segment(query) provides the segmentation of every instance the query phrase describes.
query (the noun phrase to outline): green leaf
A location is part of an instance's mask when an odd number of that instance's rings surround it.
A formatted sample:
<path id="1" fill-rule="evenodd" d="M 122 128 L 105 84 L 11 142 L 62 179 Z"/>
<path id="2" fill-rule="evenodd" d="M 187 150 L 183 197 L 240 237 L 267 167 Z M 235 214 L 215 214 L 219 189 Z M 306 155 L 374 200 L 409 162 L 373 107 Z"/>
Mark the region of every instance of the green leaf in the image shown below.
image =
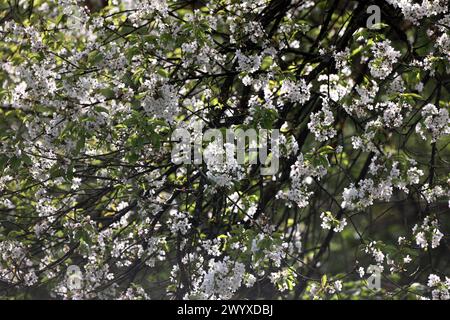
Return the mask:
<path id="1" fill-rule="evenodd" d="M 327 276 L 325 275 L 323 275 L 321 279 L 321 286 L 324 287 L 326 286 L 327 282 Z"/>

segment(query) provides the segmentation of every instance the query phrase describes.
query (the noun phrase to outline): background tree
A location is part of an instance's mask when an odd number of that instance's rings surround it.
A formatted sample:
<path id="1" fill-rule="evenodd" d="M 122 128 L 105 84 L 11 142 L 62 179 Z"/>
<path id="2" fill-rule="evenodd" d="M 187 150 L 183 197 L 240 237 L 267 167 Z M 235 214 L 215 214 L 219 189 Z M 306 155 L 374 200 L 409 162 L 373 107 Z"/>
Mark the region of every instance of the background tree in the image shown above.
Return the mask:
<path id="1" fill-rule="evenodd" d="M 235 299 L 246 298 L 299 299 L 320 298 L 449 299 L 449 266 L 449 94 L 450 18 L 447 1 L 353 1 L 345 0 L 315 1 L 277 0 L 238 1 L 230 0 L 196 1 L 0 1 L 0 173 L 0 297 L 6 298 Z M 188 128 L 193 142 L 206 128 L 280 130 L 280 154 L 279 172 L 273 176 L 260 175 L 261 163 L 239 165 L 233 162 L 219 167 L 213 160 L 219 153 L 211 144 L 202 146 L 208 156 L 203 164 L 173 164 L 171 133 L 177 128 Z M 381 270 L 381 291 L 367 288 L 367 278 L 373 264 Z M 381 23 L 367 28 L 369 5 L 381 8 Z M 73 287 L 67 271 L 70 266 L 80 267 L 82 283 Z"/>

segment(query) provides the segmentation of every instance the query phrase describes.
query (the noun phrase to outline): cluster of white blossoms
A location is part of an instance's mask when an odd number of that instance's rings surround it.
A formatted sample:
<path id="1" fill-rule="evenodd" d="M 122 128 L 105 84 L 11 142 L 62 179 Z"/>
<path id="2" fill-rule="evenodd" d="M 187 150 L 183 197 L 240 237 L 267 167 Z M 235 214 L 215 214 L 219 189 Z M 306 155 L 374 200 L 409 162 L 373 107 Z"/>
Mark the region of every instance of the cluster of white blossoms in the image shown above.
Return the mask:
<path id="1" fill-rule="evenodd" d="M 379 181 L 372 178 L 367 178 L 360 181 L 356 185 L 352 183 L 349 187 L 344 188 L 342 195 L 343 200 L 342 207 L 350 210 L 361 209 L 371 206 L 376 200 L 389 201 L 397 188 L 407 194 L 411 191 L 407 187 L 420 183 L 420 177 L 424 175 L 424 171 L 416 167 L 411 167 L 405 172 L 399 168 L 399 161 L 392 161 L 392 166 L 386 166 L 386 163 L 380 162 L 379 156 L 374 156 L 369 166 L 369 172 L 374 178 L 381 173 L 385 173 L 386 177 Z M 435 199 L 444 194 L 442 193 L 435 195 Z M 415 164 L 415 160 L 409 160 L 411 165 Z"/>
<path id="2" fill-rule="evenodd" d="M 342 194 L 343 200 L 341 206 L 350 210 L 357 209 L 361 209 L 370 206 L 374 203 L 374 200 L 378 200 L 389 201 L 393 193 L 393 189 L 392 182 L 388 180 L 384 180 L 377 183 L 372 179 L 368 178 L 358 182 L 357 187 L 353 184 L 350 185 L 349 188 L 345 188 Z"/>
<path id="3" fill-rule="evenodd" d="M 348 114 L 356 115 L 358 117 L 362 117 L 367 116 L 367 114 L 373 107 L 373 103 L 378 91 L 379 91 L 379 87 L 376 81 L 372 80 L 366 86 L 360 85 L 356 86 L 355 90 L 358 95 L 353 99 L 351 104 L 344 103 L 343 106 L 345 110 Z"/>
<path id="4" fill-rule="evenodd" d="M 335 120 L 333 113 L 330 109 L 326 100 L 327 99 L 323 99 L 323 106 L 320 111 L 311 114 L 310 119 L 311 119 L 308 125 L 309 130 L 315 135 L 316 140 L 321 141 L 326 141 L 334 137 L 337 132 L 333 125 Z"/>
<path id="5" fill-rule="evenodd" d="M 425 199 L 428 203 L 433 203 L 437 201 L 440 198 L 444 196 L 450 197 L 450 190 L 446 189 L 439 185 L 433 186 L 435 187 L 430 187 L 428 183 L 424 183 L 422 186 L 421 191 Z"/>
<path id="6" fill-rule="evenodd" d="M 223 244 L 223 241 L 219 238 L 215 238 L 217 239 L 207 239 L 202 241 L 201 244 L 202 249 L 204 249 L 207 253 L 209 255 L 214 257 L 218 257 L 222 254 L 221 253 L 220 249 Z"/>
<path id="7" fill-rule="evenodd" d="M 427 139 L 424 130 L 424 129 L 431 134 L 432 138 L 432 142 L 436 142 L 440 137 L 450 134 L 450 122 L 449 111 L 444 108 L 438 108 L 432 104 L 426 104 L 422 109 L 421 113 L 423 118 L 424 118 L 423 123 L 418 123 L 416 127 L 416 131 L 420 134 L 423 139 Z"/>
<path id="8" fill-rule="evenodd" d="M 335 232 L 341 232 L 347 224 L 346 218 L 338 219 L 329 211 L 327 211 L 321 213 L 320 217 L 322 220 L 321 226 L 323 229 L 327 229 L 329 230 L 333 228 L 334 233 Z"/>
<path id="9" fill-rule="evenodd" d="M 125 292 L 120 295 L 119 300 L 149 300 L 151 299 L 150 295 L 146 292 L 144 288 L 134 285 L 136 286 L 128 288 Z"/>
<path id="10" fill-rule="evenodd" d="M 439 223 L 437 219 L 433 219 L 428 216 L 424 218 L 424 219 L 421 225 L 416 224 L 413 228 L 412 231 L 415 238 L 416 243 L 421 249 L 427 250 L 429 245 L 434 249 L 438 247 L 444 235 L 439 229 Z"/>
<path id="11" fill-rule="evenodd" d="M 275 272 L 273 272 L 269 275 L 270 281 L 273 284 L 277 286 L 279 291 L 283 292 L 289 289 L 289 282 L 285 280 L 287 279 L 291 276 L 291 272 L 288 268 L 284 268 L 279 271 Z"/>
<path id="12" fill-rule="evenodd" d="M 426 17 L 430 17 L 444 13 L 448 12 L 448 0 L 421 0 L 423 1 L 418 3 L 411 0 L 387 0 L 387 2 L 395 7 L 400 8 L 402 12 L 406 19 L 417 25 L 419 24 L 422 19 Z"/>
<path id="13" fill-rule="evenodd" d="M 320 178 L 326 175 L 327 171 L 325 167 L 321 165 L 314 167 L 310 161 L 304 159 L 304 155 L 300 153 L 295 164 L 291 166 L 290 176 L 291 182 L 291 186 L 289 190 L 285 191 L 281 190 L 277 193 L 276 197 L 280 199 L 286 199 L 296 203 L 299 208 L 306 207 L 309 203 L 309 199 L 313 193 L 310 189 L 310 185 L 312 184 L 314 178 L 320 180 Z"/>
<path id="14" fill-rule="evenodd" d="M 158 118 L 163 119 L 169 122 L 174 122 L 174 117 L 179 111 L 178 95 L 174 88 L 167 84 L 161 86 L 158 92 L 158 97 L 154 97 L 148 94 L 143 101 L 143 106 L 145 111 L 151 116 Z M 153 91 L 157 88 L 147 88 Z"/>
<path id="15" fill-rule="evenodd" d="M 236 56 L 238 63 L 239 67 L 237 68 L 241 71 L 251 73 L 256 72 L 260 67 L 262 59 L 259 55 L 247 56 L 242 53 L 240 49 L 236 51 Z"/>
<path id="16" fill-rule="evenodd" d="M 140 20 L 153 13 L 157 12 L 163 16 L 165 16 L 169 13 L 168 2 L 165 0 L 145 0 L 141 1 L 123 0 L 113 0 L 113 4 L 117 5 L 123 5 L 124 10 L 129 10 L 130 12 L 129 18 L 137 25 Z"/>
<path id="17" fill-rule="evenodd" d="M 234 182 L 242 177 L 243 173 L 243 167 L 237 162 L 237 158 L 234 156 L 236 152 L 236 146 L 230 143 L 226 143 L 222 145 L 221 141 L 218 139 L 212 142 L 205 148 L 203 156 L 207 166 L 208 170 L 206 174 L 208 178 L 218 186 L 220 187 L 231 186 Z"/>
<path id="18" fill-rule="evenodd" d="M 251 242 L 250 250 L 253 256 L 254 264 L 254 268 L 257 269 L 262 265 L 268 261 L 270 261 L 273 265 L 277 267 L 281 267 L 283 259 L 285 259 L 287 254 L 286 252 L 289 246 L 287 242 L 282 242 L 278 244 L 273 241 L 274 239 L 270 236 L 262 234 L 258 234 Z M 267 246 L 267 243 L 273 243 L 269 246 Z M 265 273 L 264 269 L 259 272 Z"/>
<path id="19" fill-rule="evenodd" d="M 328 282 L 324 285 L 325 284 L 312 283 L 309 289 L 309 293 L 312 298 L 318 300 L 316 299 L 321 299 L 321 295 L 325 293 L 332 295 L 336 293 L 341 292 L 343 287 L 343 284 L 341 280 L 336 280 L 332 282 Z"/>
<path id="20" fill-rule="evenodd" d="M 393 48 L 390 40 L 386 40 L 379 42 L 375 42 L 372 47 L 373 54 L 374 58 L 369 64 L 370 71 L 372 76 L 379 79 L 385 79 L 393 72 L 393 67 L 401 56 L 401 53 Z"/>
<path id="21" fill-rule="evenodd" d="M 349 58 L 351 55 L 350 50 L 351 49 L 347 48 L 345 50 L 340 52 L 335 51 L 334 50 L 333 55 L 335 62 L 336 69 L 337 69 L 343 74 L 348 77 L 351 73 L 351 70 L 349 62 Z"/>
<path id="22" fill-rule="evenodd" d="M 428 278 L 427 286 L 432 290 L 432 299 L 435 300 L 450 300 L 450 279 L 449 277 L 445 277 L 445 281 L 442 281 L 441 277 L 435 274 L 430 274 Z"/>
<path id="23" fill-rule="evenodd" d="M 328 104 L 331 102 L 338 102 L 347 95 L 351 91 L 354 84 L 353 80 L 349 79 L 346 83 L 346 85 L 342 84 L 340 75 L 336 74 L 329 74 L 327 75 L 321 75 L 318 77 L 318 81 L 320 84 L 319 90 L 323 97 L 325 97 Z"/>
<path id="24" fill-rule="evenodd" d="M 411 184 L 418 184 L 420 181 L 420 177 L 424 175 L 424 171 L 416 167 L 410 167 L 412 168 L 408 169 L 407 174 L 408 183 Z"/>
<path id="25" fill-rule="evenodd" d="M 365 253 L 370 254 L 373 258 L 378 266 L 382 269 L 383 269 L 382 265 L 385 259 L 385 255 L 381 249 L 379 247 L 379 243 L 376 242 L 378 241 L 371 241 L 367 246 L 366 244 L 365 250 L 364 248 Z"/>
<path id="26" fill-rule="evenodd" d="M 311 96 L 311 91 L 312 85 L 307 83 L 303 78 L 298 81 L 294 81 L 287 79 L 283 81 L 280 91 L 281 96 L 288 100 L 288 101 L 296 103 L 303 104 L 309 100 Z"/>
<path id="27" fill-rule="evenodd" d="M 29 257 L 29 250 L 21 243 L 17 241 L 2 241 L 0 244 L 0 281 L 2 281 L 11 284 L 17 284 L 25 286 L 33 286 L 38 280 L 36 272 L 38 271 Z"/>
<path id="28" fill-rule="evenodd" d="M 171 232 L 176 235 L 176 234 L 180 233 L 181 235 L 185 235 L 190 229 L 191 228 L 191 224 L 189 221 L 189 215 L 183 212 L 181 212 L 175 209 L 174 209 L 170 211 L 170 220 L 169 218 L 168 223 L 170 226 Z"/>
<path id="29" fill-rule="evenodd" d="M 383 125 L 389 128 L 395 128 L 400 127 L 403 123 L 403 118 L 402 111 L 409 108 L 410 106 L 406 104 L 402 104 L 393 102 L 388 102 L 384 103 L 376 104 L 375 110 L 379 109 L 383 110 Z"/>
<path id="30" fill-rule="evenodd" d="M 208 269 L 203 274 L 201 283 L 198 288 L 195 288 L 191 294 L 194 297 L 205 299 L 231 299 L 233 295 L 241 286 L 243 282 L 245 273 L 245 268 L 244 264 L 232 260 L 227 255 L 221 260 L 217 260 L 211 259 L 208 264 Z"/>

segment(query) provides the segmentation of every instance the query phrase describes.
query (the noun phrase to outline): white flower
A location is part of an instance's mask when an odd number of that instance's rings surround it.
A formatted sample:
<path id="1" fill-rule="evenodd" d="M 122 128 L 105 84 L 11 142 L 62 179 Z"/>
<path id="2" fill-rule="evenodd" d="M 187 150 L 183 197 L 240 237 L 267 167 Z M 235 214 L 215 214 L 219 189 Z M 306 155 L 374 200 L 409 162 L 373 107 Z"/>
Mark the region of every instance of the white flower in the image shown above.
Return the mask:
<path id="1" fill-rule="evenodd" d="M 443 236 L 443 233 L 441 232 L 437 229 L 433 229 L 432 240 L 432 248 L 434 248 L 438 247 Z"/>
<path id="2" fill-rule="evenodd" d="M 262 60 L 260 56 L 259 55 L 245 56 L 239 48 L 236 52 L 236 55 L 238 63 L 238 70 L 240 71 L 252 73 L 258 70 L 260 67 Z"/>
<path id="3" fill-rule="evenodd" d="M 318 285 L 316 283 L 312 283 L 310 287 L 310 294 L 314 297 L 316 297 L 320 289 Z"/>
<path id="4" fill-rule="evenodd" d="M 129 205 L 129 203 L 124 201 L 121 201 L 117 206 L 117 211 L 120 211 L 128 207 Z"/>
<path id="5" fill-rule="evenodd" d="M 316 113 L 312 113 L 310 117 L 310 122 L 308 123 L 308 127 L 315 136 L 317 141 L 326 141 L 334 137 L 337 133 L 333 126 L 334 122 L 334 118 L 333 114 L 329 108 L 327 104 L 324 99 L 324 104 L 321 110 Z"/>
<path id="6" fill-rule="evenodd" d="M 430 274 L 428 279 L 428 283 L 427 284 L 429 288 L 434 287 L 440 284 L 441 280 L 440 277 L 434 274 Z"/>
<path id="7" fill-rule="evenodd" d="M 256 277 L 254 275 L 250 274 L 248 274 L 245 280 L 245 286 L 248 288 L 253 287 L 253 286 L 256 281 Z"/>
<path id="8" fill-rule="evenodd" d="M 385 255 L 383 254 L 381 250 L 375 250 L 373 251 L 373 255 L 374 257 L 376 262 L 378 263 L 382 263 L 384 259 Z"/>
<path id="9" fill-rule="evenodd" d="M 399 57 L 402 56 L 400 52 L 395 50 L 391 45 L 391 40 L 383 40 L 385 41 L 375 42 L 372 49 L 374 56 L 374 60 L 370 62 L 369 66 L 371 74 L 376 78 L 384 79 L 391 73 L 393 69 L 393 65 L 397 62 Z"/>
<path id="10" fill-rule="evenodd" d="M 424 232 L 418 232 L 415 237 L 417 245 L 422 248 L 426 248 L 427 246 L 427 240 L 426 240 Z"/>
<path id="11" fill-rule="evenodd" d="M 421 225 L 415 225 L 412 231 L 415 236 L 416 244 L 421 248 L 426 250 L 428 246 L 430 239 L 431 241 L 431 248 L 435 248 L 439 246 L 440 242 L 444 235 L 438 228 L 438 220 L 431 220 L 428 215 L 424 220 Z"/>
<path id="12" fill-rule="evenodd" d="M 416 132 L 420 134 L 423 139 L 426 139 L 424 131 L 424 126 L 431 134 L 432 138 L 432 142 L 436 142 L 439 138 L 450 133 L 450 119 L 448 110 L 445 108 L 438 108 L 432 104 L 428 104 L 424 106 L 421 113 L 423 118 L 423 123 L 418 123 L 416 127 Z"/>
<path id="13" fill-rule="evenodd" d="M 400 8 L 403 14 L 407 20 L 411 21 L 414 25 L 419 25 L 421 19 L 425 17 L 429 17 L 440 14 L 448 10 L 446 1 L 436 1 L 424 0 L 420 3 L 414 2 L 410 0 L 387 0 L 387 2 L 397 8 Z"/>
<path id="14" fill-rule="evenodd" d="M 420 181 L 420 177 L 424 175 L 424 172 L 416 167 L 411 167 L 413 168 L 408 169 L 407 174 L 408 179 L 411 184 L 418 184 Z"/>
<path id="15" fill-rule="evenodd" d="M 301 79 L 297 82 L 289 80 L 284 80 L 280 90 L 281 95 L 285 97 L 292 102 L 296 102 L 300 104 L 303 104 L 309 100 L 311 95 L 310 92 L 312 85 L 306 83 L 305 79 Z"/>
<path id="16" fill-rule="evenodd" d="M 335 290 L 339 292 L 341 291 L 343 286 L 342 285 L 342 281 L 338 280 L 334 282 L 334 288 L 337 289 Z"/>
<path id="17" fill-rule="evenodd" d="M 305 208 L 309 203 L 309 198 L 312 194 L 309 186 L 312 182 L 314 177 L 319 180 L 321 177 L 325 176 L 327 172 L 325 167 L 321 165 L 319 166 L 313 166 L 310 162 L 305 160 L 303 154 L 300 154 L 295 164 L 291 166 L 290 176 L 291 180 L 291 189 L 287 191 L 279 191 L 276 196 L 277 198 L 282 199 L 287 199 L 292 201 L 297 204 L 299 208 Z"/>
<path id="18" fill-rule="evenodd" d="M 183 235 L 184 235 L 189 231 L 191 227 L 191 223 L 189 221 L 188 214 L 174 209 L 172 209 L 169 214 L 171 218 L 167 221 L 170 225 L 170 229 L 172 233 L 176 234 L 179 232 Z"/>
<path id="19" fill-rule="evenodd" d="M 359 267 L 358 272 L 361 279 L 365 274 L 365 271 L 363 267 Z"/>
<path id="20" fill-rule="evenodd" d="M 446 289 L 436 289 L 432 291 L 432 296 L 433 300 L 449 300 L 450 298 L 450 294 L 448 290 Z"/>
<path id="21" fill-rule="evenodd" d="M 322 227 L 324 229 L 330 229 L 332 228 L 332 224 L 333 220 L 330 214 L 329 214 L 325 212 L 321 213 L 320 217 L 322 220 L 321 228 Z"/>
<path id="22" fill-rule="evenodd" d="M 365 248 L 365 252 L 367 253 L 371 253 L 378 265 L 380 265 L 383 263 L 385 256 L 383 252 L 380 249 L 376 248 L 377 242 L 375 241 L 371 241 Z"/>
<path id="23" fill-rule="evenodd" d="M 245 266 L 241 263 L 233 261 L 226 255 L 222 261 L 218 261 L 211 259 L 208 264 L 208 270 L 204 272 L 202 281 L 196 291 L 205 299 L 207 298 L 212 299 L 231 299 L 234 293 L 241 287 L 245 273 Z"/>
<path id="24" fill-rule="evenodd" d="M 407 264 L 411 262 L 412 260 L 410 256 L 411 255 L 407 255 L 407 256 L 403 258 L 404 263 Z"/>
<path id="25" fill-rule="evenodd" d="M 385 103 L 381 103 L 376 105 L 375 109 L 379 109 L 384 110 L 383 113 L 383 125 L 389 128 L 394 128 L 399 127 L 401 126 L 403 122 L 403 118 L 402 111 L 407 105 L 400 104 L 392 102 L 389 102 Z"/>
<path id="26" fill-rule="evenodd" d="M 344 227 L 347 225 L 346 218 L 342 218 L 341 220 L 337 220 L 331 213 L 332 212 L 326 211 L 328 212 L 322 212 L 320 216 L 322 220 L 321 228 L 325 229 L 329 229 L 333 228 L 334 232 L 339 232 L 343 231 Z"/>
<path id="27" fill-rule="evenodd" d="M 347 224 L 346 218 L 344 218 L 339 221 L 337 226 L 333 229 L 336 232 L 342 232 L 344 228 Z"/>
<path id="28" fill-rule="evenodd" d="M 78 190 L 81 184 L 82 179 L 76 177 L 72 179 L 72 183 L 71 188 L 73 190 Z"/>
<path id="29" fill-rule="evenodd" d="M 174 86 L 168 84 L 164 84 L 159 90 L 159 96 L 155 98 L 152 94 L 148 94 L 142 101 L 143 107 L 147 114 L 156 118 L 160 118 L 165 120 L 170 123 L 174 122 L 174 118 L 175 118 L 179 111 L 179 99 L 178 94 Z M 153 88 L 148 88 L 152 90 L 151 93 L 156 90 Z"/>

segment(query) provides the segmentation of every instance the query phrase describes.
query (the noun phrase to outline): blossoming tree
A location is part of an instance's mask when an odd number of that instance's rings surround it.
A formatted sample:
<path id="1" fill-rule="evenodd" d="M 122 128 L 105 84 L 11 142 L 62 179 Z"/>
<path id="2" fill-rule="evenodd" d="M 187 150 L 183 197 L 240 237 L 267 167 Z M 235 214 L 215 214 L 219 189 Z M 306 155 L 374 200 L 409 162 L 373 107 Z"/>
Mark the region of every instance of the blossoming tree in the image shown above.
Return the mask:
<path id="1" fill-rule="evenodd" d="M 447 0 L 380 0 L 362 1 L 320 0 L 88 1 L 62 0 L 0 1 L 0 298 L 133 299 L 239 299 L 258 298 L 305 299 L 322 298 L 449 299 L 450 275 L 448 232 L 450 224 L 449 196 L 450 16 Z M 243 164 L 228 158 L 225 164 L 213 161 L 223 150 L 219 144 L 203 145 L 205 162 L 188 164 L 172 162 L 172 134 L 177 127 L 188 130 L 192 144 L 205 129 L 279 130 L 279 150 L 269 149 L 269 156 L 279 158 L 279 168 L 275 175 L 260 175 L 261 162 L 246 160 Z M 376 4 L 381 12 L 380 22 L 369 27 L 367 7 Z M 381 277 L 379 288 L 368 285 L 374 275 Z"/>

